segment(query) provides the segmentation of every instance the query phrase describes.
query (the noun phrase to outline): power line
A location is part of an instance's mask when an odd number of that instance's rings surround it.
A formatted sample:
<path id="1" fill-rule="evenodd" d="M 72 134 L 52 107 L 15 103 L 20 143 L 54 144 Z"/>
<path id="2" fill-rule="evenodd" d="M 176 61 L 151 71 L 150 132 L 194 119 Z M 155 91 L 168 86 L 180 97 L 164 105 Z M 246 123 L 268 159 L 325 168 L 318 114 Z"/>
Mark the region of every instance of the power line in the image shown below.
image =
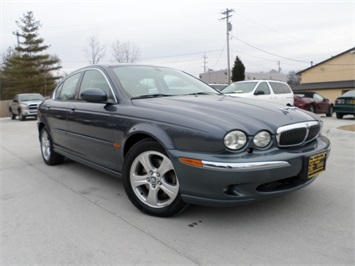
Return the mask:
<path id="1" fill-rule="evenodd" d="M 298 62 L 305 63 L 309 63 L 311 62 L 300 60 L 294 59 L 272 53 L 257 47 L 244 41 L 239 39 L 236 37 L 232 35 L 233 38 L 251 47 L 255 49 L 271 55 L 288 60 Z"/>

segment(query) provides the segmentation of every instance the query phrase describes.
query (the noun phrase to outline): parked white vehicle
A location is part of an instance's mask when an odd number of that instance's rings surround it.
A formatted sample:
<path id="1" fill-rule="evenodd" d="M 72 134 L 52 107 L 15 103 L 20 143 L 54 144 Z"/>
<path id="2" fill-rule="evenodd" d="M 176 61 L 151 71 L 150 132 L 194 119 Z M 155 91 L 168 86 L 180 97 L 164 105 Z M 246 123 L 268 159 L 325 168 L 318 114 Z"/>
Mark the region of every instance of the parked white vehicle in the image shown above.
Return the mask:
<path id="1" fill-rule="evenodd" d="M 270 80 L 252 80 L 248 81 L 243 81 L 235 82 L 231 84 L 221 91 L 223 93 L 235 97 L 243 97 L 252 98 L 269 101 L 284 105 L 288 105 L 290 106 L 294 104 L 294 97 L 292 89 L 285 82 Z"/>

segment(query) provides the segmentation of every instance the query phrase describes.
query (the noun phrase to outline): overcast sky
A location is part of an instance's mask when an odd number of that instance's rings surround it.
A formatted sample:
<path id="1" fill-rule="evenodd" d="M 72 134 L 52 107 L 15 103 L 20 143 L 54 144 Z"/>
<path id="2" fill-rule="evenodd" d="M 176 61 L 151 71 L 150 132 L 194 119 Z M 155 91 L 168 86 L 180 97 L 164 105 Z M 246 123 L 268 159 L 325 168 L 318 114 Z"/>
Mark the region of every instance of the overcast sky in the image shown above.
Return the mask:
<path id="1" fill-rule="evenodd" d="M 99 63 L 114 63 L 111 49 L 112 43 L 118 40 L 122 42 L 131 42 L 139 46 L 141 53 L 138 63 L 168 66 L 181 69 L 197 76 L 204 71 L 204 55 L 206 55 L 207 68 L 218 70 L 227 68 L 226 23 L 221 13 L 227 9 L 234 9 L 230 21 L 233 27 L 230 35 L 231 68 L 237 55 L 241 58 L 248 72 L 268 72 L 273 69 L 278 70 L 278 60 L 283 73 L 302 70 L 309 67 L 311 61 L 316 64 L 355 46 L 355 0 L 314 1 L 310 0 L 249 1 L 167 0 L 146 0 L 86 1 L 70 0 L 52 1 L 0 0 L 1 15 L 1 53 L 16 45 L 16 36 L 12 33 L 18 29 L 15 22 L 28 11 L 33 11 L 35 19 L 42 23 L 39 33 L 47 45 L 51 45 L 48 53 L 57 55 L 62 61 L 63 70 L 68 73 L 89 63 L 83 50 L 87 45 L 89 36 L 96 36 L 102 45 L 107 45 L 106 56 Z"/>

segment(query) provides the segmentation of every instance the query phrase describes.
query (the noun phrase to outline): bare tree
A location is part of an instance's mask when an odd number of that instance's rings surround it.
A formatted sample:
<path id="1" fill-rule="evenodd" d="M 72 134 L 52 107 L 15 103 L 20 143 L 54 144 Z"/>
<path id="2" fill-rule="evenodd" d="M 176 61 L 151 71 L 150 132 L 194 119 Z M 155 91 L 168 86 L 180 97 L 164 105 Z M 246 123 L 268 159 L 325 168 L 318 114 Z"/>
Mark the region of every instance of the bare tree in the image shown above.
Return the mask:
<path id="1" fill-rule="evenodd" d="M 96 36 L 90 36 L 88 40 L 88 47 L 86 47 L 83 49 L 91 65 L 92 64 L 96 64 L 105 56 L 106 48 L 105 46 L 101 46 L 98 40 L 98 37 Z"/>
<path id="2" fill-rule="evenodd" d="M 138 46 L 130 42 L 120 43 L 120 41 L 116 40 L 116 42 L 112 45 L 113 55 L 116 61 L 120 63 L 131 63 L 135 62 L 138 58 L 140 54 L 140 50 Z"/>

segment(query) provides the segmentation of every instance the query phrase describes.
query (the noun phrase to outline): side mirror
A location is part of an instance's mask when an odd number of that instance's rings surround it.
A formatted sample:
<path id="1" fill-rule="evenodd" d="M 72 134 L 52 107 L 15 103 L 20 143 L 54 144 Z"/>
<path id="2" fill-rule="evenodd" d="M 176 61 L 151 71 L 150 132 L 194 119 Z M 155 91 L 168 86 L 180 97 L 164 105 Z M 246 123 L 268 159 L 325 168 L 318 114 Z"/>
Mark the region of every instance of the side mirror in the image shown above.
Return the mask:
<path id="1" fill-rule="evenodd" d="M 13 101 L 14 103 L 18 103 L 18 100 L 14 99 Z"/>
<path id="2" fill-rule="evenodd" d="M 100 103 L 106 103 L 108 98 L 106 93 L 104 90 L 96 88 L 87 88 L 89 89 L 85 89 L 81 94 L 81 98 L 86 101 L 89 102 Z"/>
<path id="3" fill-rule="evenodd" d="M 265 92 L 263 91 L 257 91 L 253 94 L 256 95 L 265 95 Z"/>

